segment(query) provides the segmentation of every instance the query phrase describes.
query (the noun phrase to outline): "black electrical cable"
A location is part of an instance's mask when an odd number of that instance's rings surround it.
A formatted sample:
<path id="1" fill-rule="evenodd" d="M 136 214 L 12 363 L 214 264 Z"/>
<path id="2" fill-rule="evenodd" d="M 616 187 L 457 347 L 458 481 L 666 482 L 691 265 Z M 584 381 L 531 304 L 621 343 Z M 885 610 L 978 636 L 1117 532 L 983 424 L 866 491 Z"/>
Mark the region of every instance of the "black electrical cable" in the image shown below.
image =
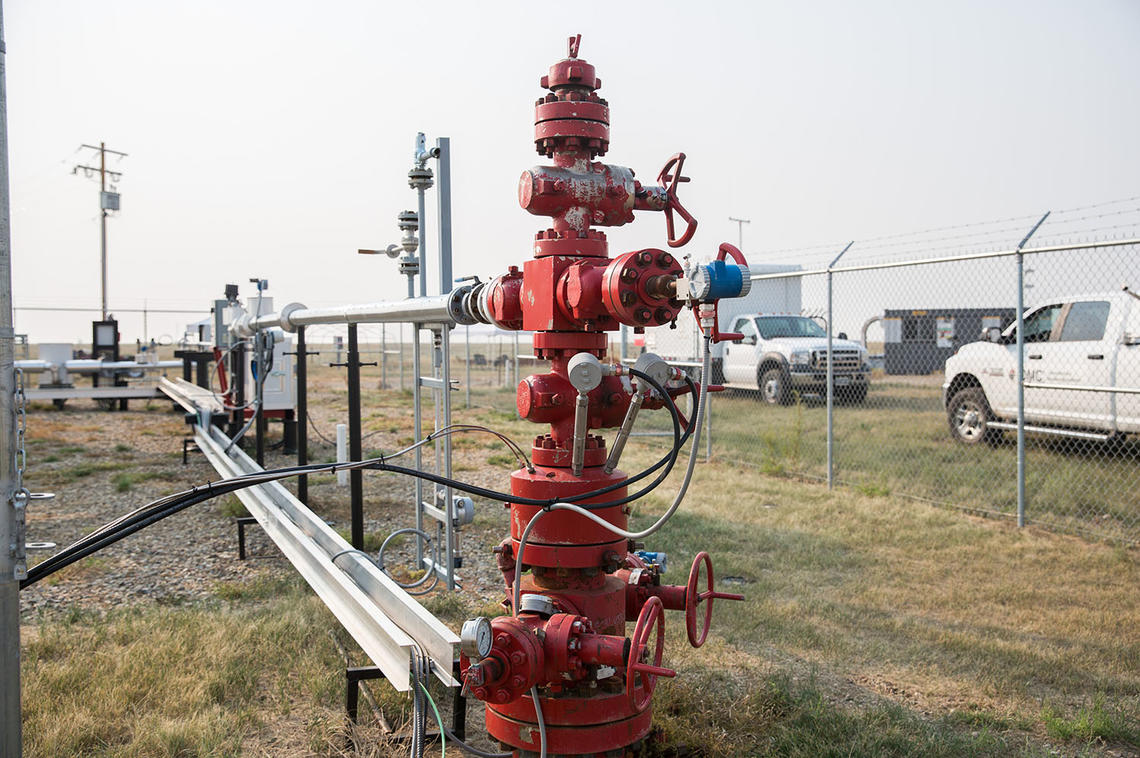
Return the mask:
<path id="1" fill-rule="evenodd" d="M 636 475 L 599 489 L 567 497 L 543 500 L 522 498 L 425 472 L 384 463 L 384 457 L 354 463 L 312 464 L 251 473 L 166 496 L 108 524 L 29 570 L 27 578 L 21 581 L 21 589 L 149 525 L 203 501 L 248 487 L 302 474 L 358 468 L 379 470 L 412 476 L 497 501 L 545 507 L 557 502 L 573 502 L 599 496 L 644 478 L 663 466 L 667 466 L 655 480 L 638 492 L 615 501 L 580 504 L 584 509 L 595 510 L 624 504 L 640 498 L 660 484 L 669 473 L 681 449 L 692 433 L 692 425 L 688 424 L 683 435 L 680 431 L 679 412 L 673 399 L 658 382 L 639 371 L 631 370 L 634 375 L 645 380 L 665 398 L 673 421 L 675 445 L 671 451 L 654 465 Z M 691 380 L 685 375 L 685 380 L 698 403 L 699 397 Z M 700 410 L 694 403 L 693 416 Z"/>

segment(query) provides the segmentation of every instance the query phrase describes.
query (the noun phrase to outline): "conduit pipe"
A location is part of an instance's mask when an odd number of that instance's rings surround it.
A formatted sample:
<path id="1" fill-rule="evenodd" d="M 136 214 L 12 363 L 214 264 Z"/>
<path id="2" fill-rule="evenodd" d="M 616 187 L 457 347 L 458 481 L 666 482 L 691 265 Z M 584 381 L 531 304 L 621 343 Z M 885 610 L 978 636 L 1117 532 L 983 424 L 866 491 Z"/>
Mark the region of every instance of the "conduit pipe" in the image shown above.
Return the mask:
<path id="1" fill-rule="evenodd" d="M 469 284 L 447 294 L 394 301 L 385 301 L 367 304 L 343 305 L 320 308 L 308 308 L 299 303 L 290 304 L 277 313 L 265 314 L 255 318 L 245 315 L 236 320 L 230 330 L 238 337 L 247 338 L 263 329 L 278 328 L 291 332 L 302 326 L 323 324 L 378 323 L 419 323 L 423 324 L 466 325 L 477 323 L 465 298 L 472 289 Z"/>

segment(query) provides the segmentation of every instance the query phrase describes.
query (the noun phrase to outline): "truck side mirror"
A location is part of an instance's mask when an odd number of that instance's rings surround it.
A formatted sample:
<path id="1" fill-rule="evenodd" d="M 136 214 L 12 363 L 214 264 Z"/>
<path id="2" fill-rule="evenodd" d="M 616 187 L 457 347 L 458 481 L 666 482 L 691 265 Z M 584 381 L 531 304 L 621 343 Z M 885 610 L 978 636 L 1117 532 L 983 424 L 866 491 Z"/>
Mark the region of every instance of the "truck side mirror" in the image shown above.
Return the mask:
<path id="1" fill-rule="evenodd" d="M 748 335 L 743 337 L 740 341 L 741 344 L 748 345 L 757 345 L 757 339 L 755 335 Z"/>
<path id="2" fill-rule="evenodd" d="M 986 331 L 986 336 L 989 341 L 993 343 L 999 343 L 1001 339 L 1001 329 L 995 326 L 991 326 Z"/>
<path id="3" fill-rule="evenodd" d="M 848 336 L 846 332 L 839 332 L 838 335 L 838 339 L 844 340 L 848 340 Z"/>

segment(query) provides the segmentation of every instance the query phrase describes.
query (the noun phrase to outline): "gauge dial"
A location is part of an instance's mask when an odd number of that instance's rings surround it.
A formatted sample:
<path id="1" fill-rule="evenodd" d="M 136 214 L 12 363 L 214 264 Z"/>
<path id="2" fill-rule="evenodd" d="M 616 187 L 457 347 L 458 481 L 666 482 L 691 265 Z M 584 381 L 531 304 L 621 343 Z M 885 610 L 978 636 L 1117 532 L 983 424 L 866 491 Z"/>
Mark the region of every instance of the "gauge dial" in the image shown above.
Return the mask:
<path id="1" fill-rule="evenodd" d="M 493 635 L 490 621 L 485 616 L 466 620 L 462 627 L 461 634 L 460 651 L 469 658 L 476 660 L 480 660 L 486 657 L 491 651 L 493 640 Z"/>

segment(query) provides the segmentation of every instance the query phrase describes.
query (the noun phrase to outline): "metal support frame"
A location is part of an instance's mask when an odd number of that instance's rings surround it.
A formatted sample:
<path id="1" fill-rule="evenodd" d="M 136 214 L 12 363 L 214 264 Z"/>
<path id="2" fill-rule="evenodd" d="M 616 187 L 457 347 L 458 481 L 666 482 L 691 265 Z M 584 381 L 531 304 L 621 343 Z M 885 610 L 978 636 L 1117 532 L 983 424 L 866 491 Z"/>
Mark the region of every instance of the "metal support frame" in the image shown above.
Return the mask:
<path id="1" fill-rule="evenodd" d="M 354 725 L 358 723 L 359 709 L 359 698 L 362 682 L 385 679 L 384 673 L 374 666 L 345 666 L 346 691 L 345 700 L 347 718 Z M 452 714 L 452 733 L 460 740 L 466 739 L 466 718 L 467 700 L 462 688 L 456 688 L 453 693 Z M 428 732 L 425 736 L 427 742 L 436 742 L 441 735 L 437 732 Z M 453 668 L 453 676 L 458 679 L 460 675 L 459 661 L 455 661 Z M 381 725 L 388 727 L 385 731 L 391 731 L 385 719 Z M 404 741 L 399 737 L 394 737 L 394 741 Z"/>
<path id="2" fill-rule="evenodd" d="M 239 490 L 236 495 L 271 538 L 396 689 L 405 692 L 411 690 L 411 656 L 416 644 L 431 658 L 433 674 L 447 686 L 459 686 L 452 673 L 458 636 L 409 596 L 368 557 L 354 549 L 326 523 L 294 497 L 280 482 L 272 482 Z M 223 476 L 230 477 L 256 472 L 260 469 L 252 459 L 235 446 L 225 453 L 229 440 L 217 428 L 195 426 L 195 438 L 208 459 Z"/>

